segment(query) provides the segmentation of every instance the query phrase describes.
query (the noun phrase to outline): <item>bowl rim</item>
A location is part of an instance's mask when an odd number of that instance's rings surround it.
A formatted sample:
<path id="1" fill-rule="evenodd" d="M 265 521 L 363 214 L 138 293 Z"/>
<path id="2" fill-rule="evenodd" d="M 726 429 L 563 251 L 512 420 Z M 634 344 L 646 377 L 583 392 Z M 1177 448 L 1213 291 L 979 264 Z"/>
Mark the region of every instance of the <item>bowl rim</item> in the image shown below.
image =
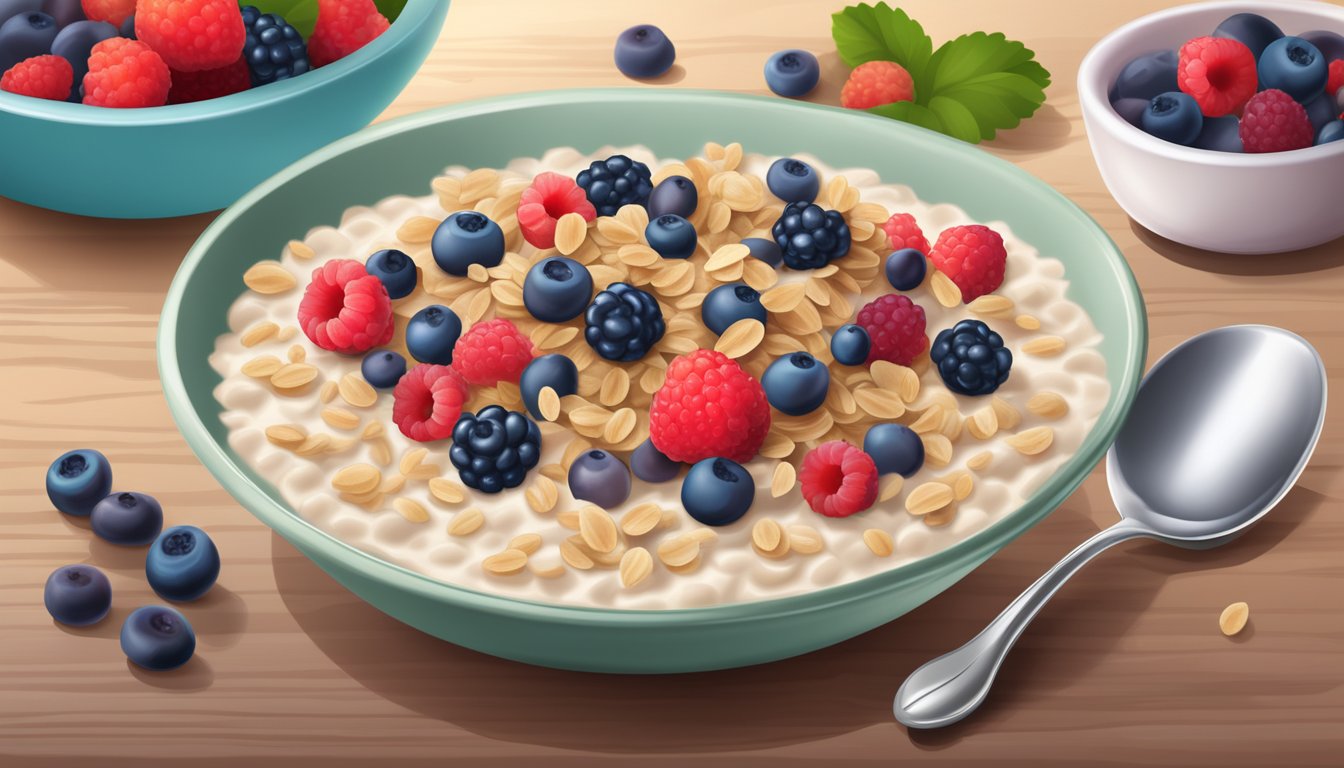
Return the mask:
<path id="1" fill-rule="evenodd" d="M 494 112 L 524 110 L 574 102 L 618 105 L 627 109 L 633 99 L 679 101 L 707 108 L 748 105 L 754 108 L 827 112 L 828 121 L 879 119 L 849 110 L 770 97 L 706 90 L 617 87 L 571 89 L 497 96 L 430 109 L 371 126 L 309 154 L 255 187 L 218 216 L 190 248 L 170 286 L 160 318 L 157 346 L 160 379 L 172 417 L 194 453 L 237 502 L 320 565 L 326 557 L 376 583 L 438 602 L 498 615 L 529 620 L 614 627 L 666 627 L 689 624 L 719 624 L 808 613 L 859 600 L 982 561 L 1055 510 L 1103 458 L 1131 406 L 1144 370 L 1148 337 L 1147 318 L 1139 286 L 1122 253 L 1100 225 L 1062 193 L 1016 165 L 986 152 L 974 161 L 987 163 L 1056 200 L 1062 211 L 1090 231 L 1098 249 L 1107 256 L 1097 267 L 1107 269 L 1120 291 L 1128 339 L 1120 361 L 1116 387 L 1077 452 L 1019 506 L 985 528 L 932 555 L 853 581 L 790 596 L 690 608 L 630 609 L 558 604 L 500 595 L 442 581 L 368 553 L 315 526 L 265 492 L 243 472 L 209 432 L 192 404 L 179 368 L 177 325 L 189 281 L 216 239 L 248 209 L 284 184 L 333 158 L 360 147 L 420 127 Z M 942 142 L 974 155 L 978 150 L 960 141 L 913 125 L 892 122 L 890 129 L 918 141 Z"/>
<path id="2" fill-rule="evenodd" d="M 1256 169 L 1287 167 L 1317 163 L 1326 158 L 1344 155 L 1344 140 L 1285 152 L 1263 153 L 1230 153 L 1184 146 L 1162 140 L 1148 134 L 1125 120 L 1112 108 L 1107 93 L 1111 79 L 1124 66 L 1123 62 L 1115 66 L 1115 71 L 1102 71 L 1103 60 L 1113 57 L 1120 45 L 1159 25 L 1174 19 L 1218 11 L 1229 15 L 1244 12 L 1265 13 L 1281 10 L 1317 15 L 1324 21 L 1338 21 L 1344 35 L 1344 8 L 1315 0 L 1280 0 L 1272 5 L 1252 0 L 1219 0 L 1175 6 L 1138 17 L 1107 34 L 1091 47 L 1080 64 L 1077 79 L 1077 89 L 1084 116 L 1097 120 L 1097 127 L 1133 149 L 1176 161 L 1207 166 Z M 1157 45 L 1151 45 L 1149 51 L 1161 50 Z"/>
<path id="3" fill-rule="evenodd" d="M 152 107 L 123 109 L 88 106 L 84 104 L 33 98 L 0 91 L 0 112 L 63 124 L 105 126 L 153 126 L 189 123 L 257 110 L 325 86 L 384 57 L 409 38 L 415 29 L 428 20 L 437 4 L 449 5 L 452 0 L 407 0 L 405 5 L 386 31 L 352 54 L 322 67 L 313 69 L 301 76 L 271 83 L 264 86 L 199 102 Z"/>

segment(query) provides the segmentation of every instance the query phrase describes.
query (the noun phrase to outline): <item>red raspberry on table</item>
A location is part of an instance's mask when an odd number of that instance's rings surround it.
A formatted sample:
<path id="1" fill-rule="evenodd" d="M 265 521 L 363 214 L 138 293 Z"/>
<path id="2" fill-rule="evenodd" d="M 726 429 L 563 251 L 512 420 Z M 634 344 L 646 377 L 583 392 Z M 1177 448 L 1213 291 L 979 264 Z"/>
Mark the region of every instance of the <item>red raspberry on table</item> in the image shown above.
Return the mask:
<path id="1" fill-rule="evenodd" d="M 768 432 L 771 420 L 770 408 L 761 384 L 739 366 L 737 362 L 717 351 L 701 349 L 674 359 L 668 367 L 664 384 L 656 394 L 650 407 L 650 439 L 656 449 L 674 461 L 692 463 L 711 457 L 726 458 L 742 464 L 756 455 Z"/>
<path id="2" fill-rule="evenodd" d="M 392 339 L 394 323 L 390 299 L 381 279 L 367 272 L 364 264 L 356 260 L 335 259 L 314 270 L 298 309 L 298 321 L 308 338 L 323 349 L 345 354 L 361 354 L 375 347 L 387 344 Z"/>
<path id="3" fill-rule="evenodd" d="M 359 49 L 389 28 L 390 22 L 380 13 L 372 0 L 318 0 L 318 15 L 313 32 L 307 43 L 310 62 L 313 67 L 319 67 L 347 56 Z"/>
<path id="4" fill-rule="evenodd" d="M 846 517 L 871 507 L 877 499 L 879 474 L 873 459 L 860 449 L 846 442 L 837 440 L 824 443 L 809 451 L 804 458 L 799 475 L 802 495 L 814 512 L 829 517 Z"/>
<path id="5" fill-rule="evenodd" d="M 927 256 L 930 249 L 929 243 L 912 215 L 907 213 L 894 213 L 881 227 L 887 235 L 891 249 L 896 250 L 911 248 L 919 251 Z"/>
<path id="6" fill-rule="evenodd" d="M 1328 66 L 1328 79 L 1325 93 L 1327 97 L 1335 97 L 1341 88 L 1344 88 L 1344 59 L 1337 59 L 1330 62 Z"/>
<path id="7" fill-rule="evenodd" d="M 489 387 L 502 380 L 517 383 L 527 365 L 533 358 L 533 346 L 531 340 L 519 331 L 511 321 L 506 319 L 496 319 L 475 324 L 458 339 L 453 349 L 452 358 L 454 366 L 468 383 Z"/>
<path id="8" fill-rule="evenodd" d="M 63 101 L 69 97 L 73 83 L 73 68 L 64 57 L 53 55 L 39 55 L 20 61 L 0 76 L 0 90 L 12 93 L 38 98 Z"/>
<path id="9" fill-rule="evenodd" d="M 468 385 L 452 366 L 429 364 L 419 364 L 403 375 L 394 388 L 393 420 L 405 436 L 420 443 L 450 438 L 468 396 Z"/>
<path id="10" fill-rule="evenodd" d="M 171 71 L 171 85 L 168 96 L 168 103 L 175 104 L 195 102 L 220 97 L 247 90 L 250 86 L 250 71 L 245 59 L 241 57 L 232 64 L 216 69 L 187 72 Z"/>
<path id="11" fill-rule="evenodd" d="M 138 0 L 135 18 L 135 36 L 157 52 L 172 70 L 184 72 L 217 69 L 231 64 L 242 54 L 246 33 L 239 5 L 236 0 Z"/>
<path id="12" fill-rule="evenodd" d="M 1240 123 L 1239 132 L 1246 153 L 1259 153 L 1284 151 L 1309 147 L 1313 142 L 1313 132 L 1310 120 L 1304 108 L 1285 92 L 1277 89 L 1269 89 L 1256 94 L 1247 104 Z"/>
<path id="13" fill-rule="evenodd" d="M 871 345 L 866 363 L 870 364 L 877 360 L 883 360 L 903 365 L 909 365 L 928 348 L 925 311 L 904 294 L 888 294 L 879 297 L 866 305 L 858 313 L 856 323 L 864 328 L 870 337 Z"/>
<path id="14" fill-rule="evenodd" d="M 91 50 L 88 70 L 82 81 L 84 90 L 83 103 L 88 105 L 117 108 L 132 108 L 160 106 L 166 103 L 171 80 L 169 69 L 160 56 L 143 42 L 118 37 L 100 41 Z"/>
<path id="15" fill-rule="evenodd" d="M 1199 37 L 1186 42 L 1179 51 L 1177 81 L 1179 89 L 1194 98 L 1205 116 L 1218 117 L 1239 111 L 1257 90 L 1258 78 L 1255 56 L 1246 45 L 1234 39 L 1217 37 Z"/>
<path id="16" fill-rule="evenodd" d="M 108 22 L 119 28 L 124 20 L 136 12 L 136 0 L 81 0 L 81 6 L 87 20 Z"/>
<path id="17" fill-rule="evenodd" d="M 556 227 L 559 217 L 572 212 L 578 213 L 589 223 L 596 218 L 596 209 L 587 198 L 586 193 L 572 178 L 551 172 L 545 172 L 536 176 L 531 184 L 522 194 L 517 210 L 518 221 L 525 240 L 535 247 L 544 249 L 554 247 Z"/>
<path id="18" fill-rule="evenodd" d="M 983 225 L 968 225 L 954 227 L 944 230 L 929 253 L 930 259 L 935 268 L 947 275 L 960 289 L 963 301 L 967 303 L 983 295 L 991 293 L 999 288 L 1004 278 L 1007 254 L 1002 238 L 997 232 Z"/>
<path id="19" fill-rule="evenodd" d="M 913 79 L 907 70 L 897 63 L 889 61 L 871 61 L 860 65 L 851 72 L 841 91 L 841 105 L 846 108 L 864 109 L 900 101 L 912 101 L 914 97 Z"/>

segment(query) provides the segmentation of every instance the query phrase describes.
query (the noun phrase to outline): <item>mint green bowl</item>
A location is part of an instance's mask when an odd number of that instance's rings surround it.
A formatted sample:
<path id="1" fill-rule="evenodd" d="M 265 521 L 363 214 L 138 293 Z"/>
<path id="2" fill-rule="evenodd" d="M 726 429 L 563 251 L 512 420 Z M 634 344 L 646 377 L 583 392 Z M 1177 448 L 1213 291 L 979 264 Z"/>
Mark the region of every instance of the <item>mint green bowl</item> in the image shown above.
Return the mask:
<path id="1" fill-rule="evenodd" d="M 551 667 L 617 673 L 667 673 L 735 667 L 789 657 L 836 643 L 898 617 L 941 592 L 1052 511 L 1074 490 L 1104 454 L 1131 403 L 1141 374 L 1146 350 L 1146 319 L 1137 285 L 1115 245 L 1089 217 L 1046 184 L 983 151 L 925 130 L 862 114 L 774 99 L 680 90 L 606 89 L 538 93 L 467 103 L 425 112 L 369 128 L 309 156 L 248 193 L 215 221 L 190 250 L 170 289 L 159 326 L 158 353 L 163 388 L 177 424 L 200 459 L 238 501 L 346 587 L 380 610 L 429 634 L 490 654 Z M 936 555 L 859 581 L 789 598 L 687 610 L 639 611 L 565 607 L 501 597 L 439 582 L 357 550 L 305 522 L 229 448 L 212 390 L 220 378 L 206 362 L 218 334 L 226 332 L 226 309 L 244 289 L 241 277 L 247 266 L 318 224 L 337 224 L 344 209 L 396 194 L 427 195 L 429 180 L 449 164 L 500 167 L 516 156 L 535 156 L 554 146 L 574 146 L 587 153 L 604 144 L 645 144 L 661 156 L 693 156 L 707 140 L 742 142 L 749 151 L 779 155 L 805 150 L 838 167 L 871 166 L 887 181 L 911 184 L 923 200 L 953 202 L 980 220 L 1005 219 L 1018 236 L 1066 264 L 1071 297 L 1087 309 L 1101 332 L 1112 395 L 1080 450 L 1023 505 L 995 524 Z"/>
<path id="2" fill-rule="evenodd" d="M 350 56 L 292 79 L 209 101 L 144 109 L 109 109 L 0 93 L 0 196 L 56 211 L 107 218 L 164 218 L 221 209 L 274 173 L 307 154 L 370 123 L 396 98 L 431 50 L 441 29 L 450 0 L 410 0 L 387 31 Z"/>

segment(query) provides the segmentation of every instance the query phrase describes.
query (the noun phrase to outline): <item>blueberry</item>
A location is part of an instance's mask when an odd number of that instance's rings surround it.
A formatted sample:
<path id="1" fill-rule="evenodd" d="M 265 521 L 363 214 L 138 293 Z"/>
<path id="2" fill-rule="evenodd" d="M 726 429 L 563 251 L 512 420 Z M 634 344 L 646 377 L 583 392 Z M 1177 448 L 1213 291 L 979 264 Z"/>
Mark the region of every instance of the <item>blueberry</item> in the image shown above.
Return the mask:
<path id="1" fill-rule="evenodd" d="M 667 214 L 675 214 L 688 219 L 698 207 L 698 193 L 693 181 L 683 176 L 670 176 L 653 188 L 647 203 L 648 216 L 652 219 Z"/>
<path id="2" fill-rule="evenodd" d="M 679 473 L 681 469 L 681 464 L 668 458 L 655 447 L 651 440 L 647 439 L 632 452 L 630 459 L 630 467 L 636 477 L 648 483 L 663 483 L 674 479 Z"/>
<path id="3" fill-rule="evenodd" d="M 58 27 L 63 28 L 68 25 L 86 18 L 84 14 L 80 0 L 43 0 L 40 9 L 35 9 L 52 16 Z M 7 14 L 0 9 L 0 19 L 5 19 L 14 14 Z M 0 2 L 0 7 L 6 4 Z"/>
<path id="4" fill-rule="evenodd" d="M 792 49 L 777 52 L 769 57 L 764 68 L 764 75 L 767 86 L 778 95 L 791 98 L 803 97 L 817 85 L 820 75 L 819 62 L 814 54 L 802 50 Z"/>
<path id="5" fill-rule="evenodd" d="M 925 456 L 923 444 L 919 435 L 906 426 L 894 423 L 885 423 L 872 426 L 865 434 L 863 445 L 863 451 L 871 456 L 880 474 L 895 473 L 907 477 L 914 475 L 923 465 Z"/>
<path id="6" fill-rule="evenodd" d="M 597 294 L 585 312 L 585 339 L 604 359 L 622 362 L 630 362 L 642 358 L 664 335 L 666 327 L 658 302 L 651 294 L 626 283 L 614 283 Z"/>
<path id="7" fill-rule="evenodd" d="M 361 366 L 361 372 L 367 383 L 378 389 L 389 389 L 395 387 L 407 370 L 407 363 L 405 359 L 400 353 L 385 349 L 379 349 L 368 353 L 363 359 Z"/>
<path id="8" fill-rule="evenodd" d="M 59 27 L 51 16 L 45 13 L 35 11 L 17 14 L 0 24 L 0 72 L 7 70 L 17 63 L 31 57 L 49 53 L 53 42 L 59 31 Z"/>
<path id="9" fill-rule="evenodd" d="M 88 60 L 93 46 L 102 41 L 118 36 L 118 29 L 108 22 L 84 20 L 74 22 L 60 30 L 51 44 L 51 53 L 61 56 L 71 63 L 74 75 L 71 99 L 78 102 L 78 92 L 88 68 Z"/>
<path id="10" fill-rule="evenodd" d="M 1344 59 L 1344 36 L 1336 32 L 1324 30 L 1313 30 L 1298 35 L 1298 37 L 1314 45 L 1329 62 L 1339 59 Z"/>
<path id="11" fill-rule="evenodd" d="M 149 550 L 146 560 L 146 575 L 149 585 L 162 598 L 177 602 L 192 601 L 202 596 L 215 584 L 221 565 L 219 553 L 211 538 L 202 530 L 193 526 L 174 526 L 162 532 Z"/>
<path id="12" fill-rule="evenodd" d="M 761 382 L 769 403 L 776 409 L 788 415 L 799 416 L 812 412 L 824 402 L 829 388 L 830 377 L 827 367 L 810 354 L 802 351 L 788 354 L 772 362 L 762 376 Z"/>
<path id="13" fill-rule="evenodd" d="M 525 479 L 528 471 L 538 463 L 541 449 L 541 434 L 537 425 L 520 412 L 510 411 L 498 405 L 489 405 L 474 414 L 463 412 L 454 428 L 449 457 L 464 484 L 485 493 L 497 493 L 507 488 L 518 487 Z"/>
<path id="14" fill-rule="evenodd" d="M 592 297 L 593 281 L 587 268 L 575 260 L 554 255 L 539 262 L 530 269 L 524 280 L 523 293 L 524 303 L 530 314 L 537 320 L 554 323 L 567 321 L 582 314 Z"/>
<path id="15" fill-rule="evenodd" d="M 384 249 L 376 252 L 369 257 L 366 262 L 367 271 L 382 281 L 391 299 L 400 299 L 410 294 L 417 286 L 417 270 L 414 262 L 402 251 L 394 249 Z"/>
<path id="16" fill-rule="evenodd" d="M 135 32 L 135 14 L 131 14 L 125 18 L 119 28 L 119 36 L 134 40 L 137 39 Z"/>
<path id="17" fill-rule="evenodd" d="M 1192 146 L 1202 149 L 1235 153 L 1244 152 L 1239 132 L 1239 121 L 1234 115 L 1204 119 L 1202 129 Z"/>
<path id="18" fill-rule="evenodd" d="M 930 347 L 930 359 L 935 364 L 944 383 L 951 391 L 964 395 L 978 396 L 992 393 L 1008 379 L 1012 364 L 1012 354 L 1003 344 L 1003 339 L 983 322 L 975 320 L 962 320 L 950 328 L 939 333 Z"/>
<path id="19" fill-rule="evenodd" d="M 1213 33 L 1214 37 L 1234 39 L 1246 45 L 1258 60 L 1266 47 L 1283 36 L 1281 29 L 1267 18 L 1253 13 L 1239 13 L 1227 18 L 1216 27 Z"/>
<path id="20" fill-rule="evenodd" d="M 1127 122 L 1136 127 L 1141 127 L 1142 116 L 1149 106 L 1149 100 L 1136 98 L 1122 98 L 1112 102 L 1112 106 L 1118 115 Z"/>
<path id="21" fill-rule="evenodd" d="M 123 625 L 120 634 L 120 643 L 123 652 L 130 661 L 143 668 L 155 671 L 162 671 L 174 669 L 186 663 L 194 654 L 196 643 L 195 633 L 187 619 L 179 612 L 167 606 L 146 606 L 137 609 L 130 614 Z"/>
<path id="22" fill-rule="evenodd" d="M 713 526 L 723 526 L 735 522 L 747 512 L 753 502 L 755 487 L 752 477 L 740 464 L 725 458 L 707 458 L 693 465 L 684 480 L 681 489 L 681 503 L 691 517 L 702 524 Z"/>
<path id="23" fill-rule="evenodd" d="M 1316 146 L 1336 141 L 1344 140 L 1344 120 L 1336 120 L 1323 126 L 1318 133 L 1315 142 Z"/>
<path id="24" fill-rule="evenodd" d="M 460 211 L 449 216 L 437 227 L 430 244 L 434 260 L 444 272 L 457 276 L 466 276 L 471 264 L 480 264 L 488 269 L 497 266 L 502 260 L 505 250 L 504 237 L 499 225 L 484 215 L 474 211 Z"/>
<path id="25" fill-rule="evenodd" d="M 538 406 L 538 395 L 543 388 L 550 387 L 561 397 L 578 393 L 578 373 L 576 364 L 568 357 L 562 354 L 548 354 L 535 358 L 529 362 L 521 375 L 519 386 L 524 403 L 534 419 L 541 419 L 542 415 Z"/>
<path id="26" fill-rule="evenodd" d="M 1312 125 L 1313 132 L 1317 132 L 1328 123 L 1338 118 L 1339 113 L 1335 99 L 1323 93 L 1303 104 L 1304 108 Z"/>
<path id="27" fill-rule="evenodd" d="M 760 300 L 760 294 L 748 285 L 739 283 L 721 285 L 710 291 L 701 305 L 702 322 L 716 334 L 721 334 L 735 322 L 745 319 L 755 319 L 764 324 L 767 319 L 767 312 Z"/>
<path id="28" fill-rule="evenodd" d="M 772 194 L 786 202 L 812 202 L 818 194 L 820 185 L 819 177 L 811 166 L 804 162 L 793 158 L 779 158 L 769 167 L 766 177 L 767 185 Z"/>
<path id="29" fill-rule="evenodd" d="M 622 461 L 613 454 L 602 450 L 590 450 L 579 455 L 571 465 L 568 474 L 568 486 L 571 494 L 577 499 L 587 501 L 605 509 L 615 508 L 627 500 L 631 491 L 630 471 Z"/>
<path id="30" fill-rule="evenodd" d="M 76 449 L 62 455 L 50 465 L 46 478 L 46 490 L 51 503 L 62 513 L 78 516 L 89 516 L 96 505 L 111 492 L 112 476 L 110 465 L 104 455 L 93 449 Z"/>
<path id="31" fill-rule="evenodd" d="M 782 252 L 778 244 L 773 239 L 763 238 L 745 238 L 741 242 L 749 247 L 750 256 L 777 268 L 783 261 Z"/>
<path id="32" fill-rule="evenodd" d="M 662 30 L 655 26 L 642 24 L 628 28 L 617 37 L 614 52 L 615 64 L 620 72 L 631 78 L 652 78 L 660 76 L 670 69 L 675 59 L 675 47 Z"/>
<path id="33" fill-rule="evenodd" d="M 449 308 L 441 305 L 430 305 L 415 313 L 406 325 L 405 338 L 408 351 L 419 362 L 443 365 L 448 365 L 452 363 L 454 347 L 463 330 L 459 317 Z"/>
<path id="34" fill-rule="evenodd" d="M 0 0 L 0 24 L 15 16 L 22 14 L 41 11 L 43 12 L 43 0 Z M 76 6 L 79 7 L 81 3 L 76 2 Z"/>
<path id="35" fill-rule="evenodd" d="M 1261 88 L 1282 90 L 1299 102 L 1305 103 L 1323 94 L 1328 78 L 1328 66 L 1324 57 L 1314 45 L 1298 37 L 1282 37 L 1268 45 L 1259 59 L 1258 70 Z"/>
<path id="36" fill-rule="evenodd" d="M 1179 90 L 1177 81 L 1178 56 L 1176 50 L 1164 50 L 1136 57 L 1124 67 L 1119 74 L 1110 94 L 1111 101 L 1115 102 L 1122 99 L 1140 99 L 1148 101 L 1160 94 Z"/>
<path id="37" fill-rule="evenodd" d="M 645 236 L 649 246 L 663 258 L 676 259 L 689 258 L 695 251 L 698 240 L 695 228 L 682 215 L 672 214 L 665 214 L 651 219 L 645 230 Z"/>
<path id="38" fill-rule="evenodd" d="M 1173 91 L 1154 97 L 1142 117 L 1141 126 L 1144 131 L 1157 138 L 1183 145 L 1189 145 L 1197 138 L 1202 128 L 1203 118 L 1197 103 L 1191 96 L 1182 92 Z"/>
<path id="39" fill-rule="evenodd" d="M 887 258 L 885 265 L 885 271 L 888 281 L 893 288 L 899 291 L 908 291 L 913 290 L 921 284 L 926 276 L 927 266 L 927 260 L 924 254 L 917 249 L 909 248 L 904 248 L 892 252 Z"/>
<path id="40" fill-rule="evenodd" d="M 856 366 L 865 363 L 871 349 L 871 340 L 868 333 L 863 327 L 853 324 L 845 324 L 836 330 L 831 338 L 830 345 L 832 355 L 838 364 L 850 366 Z"/>
<path id="41" fill-rule="evenodd" d="M 47 579 L 44 590 L 44 605 L 55 621 L 72 626 L 85 626 L 96 623 L 104 618 L 110 610 L 112 596 L 109 579 L 99 570 L 93 566 L 79 564 L 63 566 L 54 571 Z"/>
<path id="42" fill-rule="evenodd" d="M 110 543 L 131 546 L 141 546 L 151 543 L 159 534 L 163 526 L 163 511 L 157 500 L 145 494 L 130 492 L 110 494 L 95 506 L 90 517 L 91 528 L 96 535 Z"/>

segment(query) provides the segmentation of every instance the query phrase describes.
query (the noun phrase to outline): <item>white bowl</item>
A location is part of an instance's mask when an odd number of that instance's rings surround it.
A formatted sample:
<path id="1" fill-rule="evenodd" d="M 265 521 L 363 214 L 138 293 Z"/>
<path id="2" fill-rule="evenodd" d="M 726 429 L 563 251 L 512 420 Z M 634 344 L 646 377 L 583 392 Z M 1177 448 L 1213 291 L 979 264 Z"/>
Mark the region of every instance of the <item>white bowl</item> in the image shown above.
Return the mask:
<path id="1" fill-rule="evenodd" d="M 1213 2 L 1180 6 L 1139 18 L 1106 36 L 1092 48 L 1079 67 L 1078 86 L 1084 122 L 1095 160 L 1108 189 L 1123 209 L 1139 224 L 1168 239 L 1197 248 L 1236 254 L 1274 253 L 1309 248 L 1344 236 L 1344 141 L 1281 153 L 1240 154 L 1190 148 L 1160 140 L 1129 124 L 1111 108 L 1107 94 L 1121 69 L 1135 57 L 1158 50 L 1177 48 L 1190 38 L 1209 35 L 1220 21 L 1236 13 L 1253 12 L 1266 16 L 1290 35 L 1324 28 L 1344 34 L 1344 7 L 1303 0 L 1279 2 Z"/>

